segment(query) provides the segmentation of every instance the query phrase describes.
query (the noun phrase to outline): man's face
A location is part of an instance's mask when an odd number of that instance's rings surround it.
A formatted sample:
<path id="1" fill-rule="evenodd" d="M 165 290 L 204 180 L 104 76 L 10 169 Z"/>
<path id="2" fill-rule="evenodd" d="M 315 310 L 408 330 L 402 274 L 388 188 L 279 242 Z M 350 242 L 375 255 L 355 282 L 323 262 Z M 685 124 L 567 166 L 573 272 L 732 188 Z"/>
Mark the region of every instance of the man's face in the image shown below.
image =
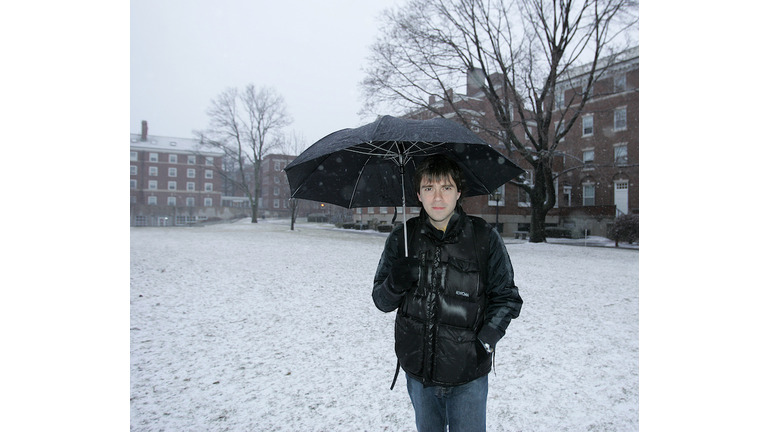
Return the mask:
<path id="1" fill-rule="evenodd" d="M 439 229 L 445 229 L 451 217 L 454 213 L 460 194 L 454 181 L 449 177 L 443 177 L 438 179 L 422 179 L 419 191 L 417 195 L 430 219 L 432 225 Z"/>

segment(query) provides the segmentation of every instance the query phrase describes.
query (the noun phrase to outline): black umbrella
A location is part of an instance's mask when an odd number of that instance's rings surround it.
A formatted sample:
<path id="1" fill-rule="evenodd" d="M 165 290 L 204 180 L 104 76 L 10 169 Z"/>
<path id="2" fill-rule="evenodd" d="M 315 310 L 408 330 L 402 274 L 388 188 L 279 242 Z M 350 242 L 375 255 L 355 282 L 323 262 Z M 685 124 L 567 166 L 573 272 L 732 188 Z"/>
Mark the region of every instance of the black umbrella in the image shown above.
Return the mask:
<path id="1" fill-rule="evenodd" d="M 286 167 L 292 197 L 329 203 L 349 208 L 402 205 L 405 219 L 405 206 L 418 206 L 419 202 L 411 183 L 417 165 L 427 156 L 442 154 L 454 159 L 463 170 L 466 182 L 462 197 L 491 194 L 498 187 L 522 174 L 523 170 L 468 129 L 455 122 L 442 118 L 426 120 L 408 120 L 385 116 L 372 123 L 356 128 L 337 131 L 319 140 L 303 152 Z"/>

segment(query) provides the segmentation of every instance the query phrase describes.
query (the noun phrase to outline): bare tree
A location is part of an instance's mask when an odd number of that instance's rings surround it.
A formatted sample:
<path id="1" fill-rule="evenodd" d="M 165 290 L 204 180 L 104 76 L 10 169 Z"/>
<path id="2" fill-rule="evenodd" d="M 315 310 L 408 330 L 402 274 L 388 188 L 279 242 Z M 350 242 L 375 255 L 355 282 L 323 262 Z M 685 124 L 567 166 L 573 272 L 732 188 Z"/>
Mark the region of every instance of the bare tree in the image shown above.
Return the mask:
<path id="1" fill-rule="evenodd" d="M 297 133 L 294 129 L 289 135 L 285 135 L 281 137 L 279 146 L 285 155 L 297 156 L 307 148 L 306 139 L 303 134 Z M 294 230 L 300 202 L 298 199 L 290 198 L 288 203 L 288 207 L 291 213 L 291 217 L 290 230 Z"/>
<path id="2" fill-rule="evenodd" d="M 253 84 L 248 84 L 242 92 L 235 88 L 228 88 L 211 101 L 211 105 L 206 112 L 209 117 L 209 127 L 204 131 L 194 132 L 203 145 L 223 150 L 226 161 L 216 170 L 238 190 L 244 193 L 249 201 L 252 212 L 252 223 L 257 223 L 259 200 L 261 195 L 260 170 L 263 158 L 281 142 L 280 130 L 292 122 L 284 103 L 283 97 L 271 88 L 262 88 L 257 92 Z"/>
<path id="3" fill-rule="evenodd" d="M 385 12 L 383 32 L 372 49 L 372 54 L 362 86 L 366 103 L 362 113 L 369 114 L 381 109 L 411 116 L 452 116 L 468 127 L 482 131 L 504 143 L 510 156 L 517 152 L 534 173 L 530 181 L 518 180 L 512 182 L 529 195 L 531 204 L 531 242 L 545 242 L 545 216 L 556 204 L 553 165 L 560 141 L 575 124 L 592 94 L 593 85 L 610 61 L 631 44 L 621 38 L 637 24 L 637 2 L 633 0 L 410 0 L 404 6 Z M 572 78 L 568 72 L 580 64 L 579 95 L 563 101 L 556 101 L 556 85 Z M 459 98 L 452 90 L 467 82 L 467 95 Z M 482 98 L 472 97 L 482 92 Z"/>

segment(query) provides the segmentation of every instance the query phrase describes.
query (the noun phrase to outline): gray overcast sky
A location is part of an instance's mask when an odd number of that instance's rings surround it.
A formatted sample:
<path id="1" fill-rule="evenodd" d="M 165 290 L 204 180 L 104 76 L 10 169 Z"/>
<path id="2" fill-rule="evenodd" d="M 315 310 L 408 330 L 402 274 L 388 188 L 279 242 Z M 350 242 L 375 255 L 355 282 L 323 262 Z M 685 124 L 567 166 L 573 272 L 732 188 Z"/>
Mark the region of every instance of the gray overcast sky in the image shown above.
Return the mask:
<path id="1" fill-rule="evenodd" d="M 359 86 L 370 47 L 378 34 L 378 15 L 385 9 L 400 3 L 404 0 L 282 0 L 278 1 L 218 0 L 214 1 L 166 0 L 130 0 L 130 132 L 141 133 L 141 120 L 147 120 L 151 135 L 192 138 L 192 130 L 206 129 L 209 120 L 205 112 L 211 100 L 228 87 L 242 88 L 251 82 L 257 87 L 270 86 L 283 96 L 294 123 L 283 131 L 303 134 L 307 145 L 338 129 L 358 126 L 374 120 L 356 115 L 361 106 Z"/>

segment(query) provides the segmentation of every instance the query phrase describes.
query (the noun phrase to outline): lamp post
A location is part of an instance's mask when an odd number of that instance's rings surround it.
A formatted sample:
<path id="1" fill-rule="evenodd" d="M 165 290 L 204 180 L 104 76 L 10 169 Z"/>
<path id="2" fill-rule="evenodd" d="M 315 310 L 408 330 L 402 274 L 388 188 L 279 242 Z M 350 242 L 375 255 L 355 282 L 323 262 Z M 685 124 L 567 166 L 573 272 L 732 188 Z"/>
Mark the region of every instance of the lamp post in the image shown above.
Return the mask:
<path id="1" fill-rule="evenodd" d="M 498 232 L 499 218 L 499 202 L 501 198 L 501 191 L 502 190 L 498 189 L 491 194 L 492 199 L 495 201 L 496 211 L 496 218 L 495 227 Z"/>

